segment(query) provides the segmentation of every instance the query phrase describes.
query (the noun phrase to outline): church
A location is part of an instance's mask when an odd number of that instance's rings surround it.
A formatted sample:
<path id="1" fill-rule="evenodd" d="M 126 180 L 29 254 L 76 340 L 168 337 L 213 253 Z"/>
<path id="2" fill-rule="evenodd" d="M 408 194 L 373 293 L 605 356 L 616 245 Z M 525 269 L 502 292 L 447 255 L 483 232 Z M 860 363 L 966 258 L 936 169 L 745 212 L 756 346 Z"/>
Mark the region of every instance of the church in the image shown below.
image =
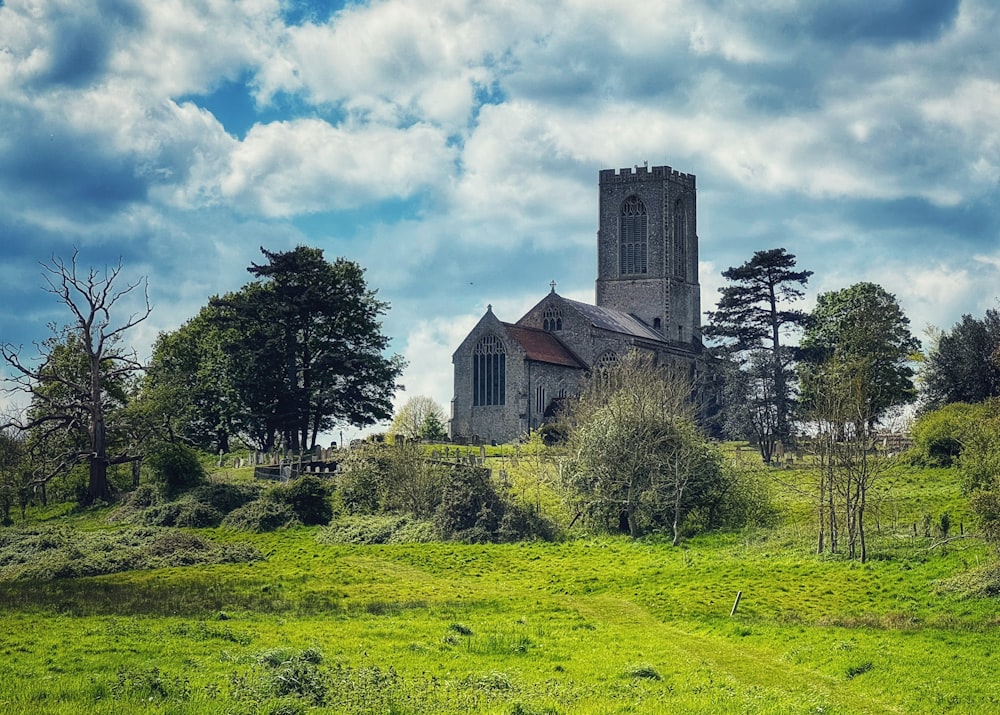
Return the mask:
<path id="1" fill-rule="evenodd" d="M 630 349 L 649 354 L 656 364 L 685 364 L 693 367 L 701 348 L 695 176 L 665 166 L 600 170 L 599 175 L 596 296 L 594 305 L 564 298 L 553 289 L 515 323 L 505 322 L 495 315 L 490 307 L 453 354 L 454 386 L 449 432 L 455 441 L 498 443 L 511 441 L 552 420 L 561 399 L 575 395 L 585 374 L 614 363 Z"/>

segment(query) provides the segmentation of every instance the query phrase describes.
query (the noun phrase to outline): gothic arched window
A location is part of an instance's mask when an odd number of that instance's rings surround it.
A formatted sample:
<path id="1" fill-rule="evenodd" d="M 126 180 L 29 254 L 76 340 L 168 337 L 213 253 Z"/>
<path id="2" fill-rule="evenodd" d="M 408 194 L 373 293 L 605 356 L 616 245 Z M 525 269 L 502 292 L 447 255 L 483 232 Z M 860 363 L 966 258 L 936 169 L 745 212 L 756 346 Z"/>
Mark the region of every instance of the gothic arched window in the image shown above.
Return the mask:
<path id="1" fill-rule="evenodd" d="M 503 343 L 497 335 L 485 335 L 477 344 L 473 351 L 473 406 L 505 405 L 505 367 L 506 351 Z"/>
<path id="2" fill-rule="evenodd" d="M 612 350 L 606 352 L 601 355 L 594 365 L 594 369 L 598 371 L 605 371 L 613 368 L 619 364 L 620 360 L 620 356 Z"/>
<path id="3" fill-rule="evenodd" d="M 562 319 L 561 312 L 557 306 L 548 306 L 543 313 L 543 326 L 544 330 L 551 332 L 562 330 Z"/>
<path id="4" fill-rule="evenodd" d="M 645 274 L 647 270 L 647 214 L 645 206 L 637 196 L 631 196 L 624 201 L 621 208 L 619 236 L 620 254 L 620 274 Z"/>
<path id="5" fill-rule="evenodd" d="M 673 217 L 674 229 L 674 274 L 682 278 L 687 278 L 687 257 L 686 253 L 687 243 L 687 215 L 684 203 L 682 199 L 678 199 L 674 205 Z"/>

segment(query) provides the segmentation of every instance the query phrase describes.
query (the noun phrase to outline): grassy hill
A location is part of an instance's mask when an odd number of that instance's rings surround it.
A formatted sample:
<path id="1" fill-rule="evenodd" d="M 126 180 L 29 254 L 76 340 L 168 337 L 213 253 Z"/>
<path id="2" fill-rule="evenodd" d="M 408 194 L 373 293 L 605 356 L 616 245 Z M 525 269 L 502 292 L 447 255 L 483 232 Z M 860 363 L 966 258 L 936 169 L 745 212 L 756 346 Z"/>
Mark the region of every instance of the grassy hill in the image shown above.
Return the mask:
<path id="1" fill-rule="evenodd" d="M 580 536 L 560 542 L 487 545 L 449 543 L 366 546 L 324 544 L 321 526 L 258 535 L 217 529 L 191 530 L 190 550 L 236 546 L 236 553 L 259 554 L 241 561 L 169 566 L 100 576 L 0 582 L 0 713 L 504 713 L 975 713 L 1000 711 L 1000 688 L 994 676 L 1000 647 L 995 598 L 967 594 L 962 577 L 992 558 L 977 539 L 962 539 L 943 545 L 923 532 L 948 511 L 956 532 L 967 519 L 955 472 L 941 469 L 901 471 L 886 479 L 868 564 L 814 554 L 810 506 L 801 493 L 810 473 L 792 469 L 772 473 L 783 520 L 776 529 L 698 537 L 675 549 L 665 540 Z M 51 517 L 48 524 L 71 525 L 81 553 L 125 527 L 107 525 L 107 510 Z M 737 592 L 743 592 L 738 611 L 730 615 Z"/>

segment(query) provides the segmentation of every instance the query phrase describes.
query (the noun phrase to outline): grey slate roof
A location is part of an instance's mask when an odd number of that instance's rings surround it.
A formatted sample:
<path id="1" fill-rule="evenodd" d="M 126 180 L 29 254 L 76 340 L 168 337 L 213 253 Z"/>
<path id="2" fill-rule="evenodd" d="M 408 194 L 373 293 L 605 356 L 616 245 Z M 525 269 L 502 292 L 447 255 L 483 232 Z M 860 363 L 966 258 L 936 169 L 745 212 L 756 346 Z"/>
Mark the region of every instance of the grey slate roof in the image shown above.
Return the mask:
<path id="1" fill-rule="evenodd" d="M 662 343 L 667 342 L 662 334 L 647 326 L 639 320 L 631 315 L 610 309 L 596 306 L 564 298 L 566 302 L 579 311 L 590 320 L 595 327 L 613 332 Z"/>

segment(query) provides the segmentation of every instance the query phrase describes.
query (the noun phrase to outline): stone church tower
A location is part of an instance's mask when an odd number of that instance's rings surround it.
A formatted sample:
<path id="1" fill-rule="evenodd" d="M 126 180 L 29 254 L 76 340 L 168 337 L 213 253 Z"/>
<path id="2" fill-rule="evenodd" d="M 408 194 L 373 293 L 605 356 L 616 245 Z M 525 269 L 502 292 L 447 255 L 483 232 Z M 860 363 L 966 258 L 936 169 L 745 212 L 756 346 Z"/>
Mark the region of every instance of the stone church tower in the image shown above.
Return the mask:
<path id="1" fill-rule="evenodd" d="M 577 393 L 585 376 L 612 365 L 632 350 L 649 356 L 654 364 L 681 367 L 694 376 L 701 348 L 695 177 L 664 166 L 599 171 L 599 222 L 597 256 L 596 302 L 592 305 L 563 297 L 552 290 L 514 324 L 500 320 L 490 307 L 453 354 L 455 388 L 449 431 L 454 440 L 475 442 L 502 442 L 514 439 L 558 418 L 562 404 Z"/>
<path id="2" fill-rule="evenodd" d="M 599 175 L 598 275 L 596 285 L 596 305 L 634 316 L 661 333 L 669 342 L 685 343 L 700 342 L 700 287 L 698 281 L 698 253 L 695 175 L 681 173 L 666 166 L 644 167 L 602 170 Z"/>

